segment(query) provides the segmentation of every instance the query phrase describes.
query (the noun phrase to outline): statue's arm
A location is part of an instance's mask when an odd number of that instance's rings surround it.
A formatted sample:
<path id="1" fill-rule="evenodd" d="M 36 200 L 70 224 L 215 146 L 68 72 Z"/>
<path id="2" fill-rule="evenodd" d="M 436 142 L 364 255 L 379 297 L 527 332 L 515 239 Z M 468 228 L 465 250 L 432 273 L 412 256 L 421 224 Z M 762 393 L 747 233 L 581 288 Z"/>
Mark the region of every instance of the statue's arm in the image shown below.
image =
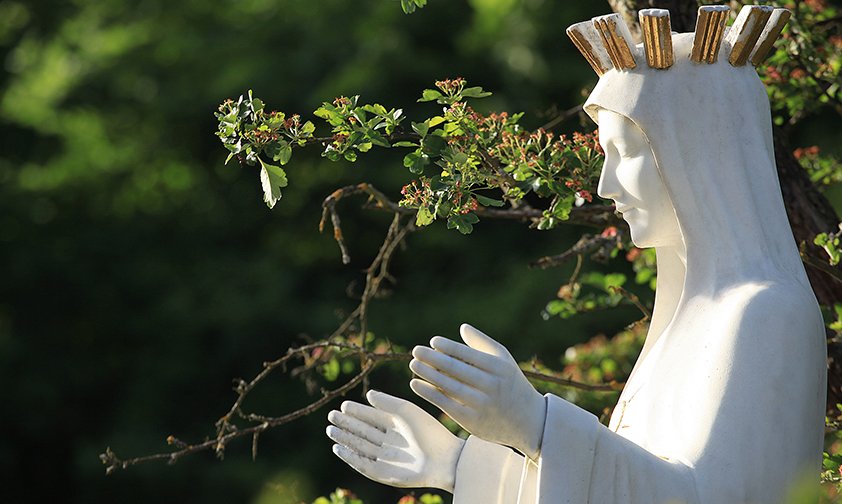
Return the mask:
<path id="1" fill-rule="evenodd" d="M 547 415 L 541 455 L 537 460 L 526 458 L 503 446 L 472 436 L 467 440 L 458 461 L 453 504 L 554 504 L 560 502 L 615 504 L 665 504 L 671 502 L 699 504 L 693 470 L 679 460 L 669 460 L 656 456 L 606 428 L 590 413 L 556 396 L 547 395 Z"/>
<path id="2" fill-rule="evenodd" d="M 509 448 L 498 444 L 485 441 L 475 436 L 471 436 L 467 440 L 460 456 L 457 468 L 453 504 L 514 504 L 528 501 L 519 501 L 519 494 L 522 487 L 522 477 L 526 471 L 525 465 L 534 465 L 521 455 Z"/>
<path id="3" fill-rule="evenodd" d="M 573 502 L 611 504 L 663 504 L 677 502 L 685 504 L 699 504 L 694 471 L 681 460 L 659 457 L 602 425 L 594 415 L 556 396 L 548 395 L 548 410 L 541 458 L 538 469 L 535 493 L 540 497 L 536 502 Z"/>
<path id="4" fill-rule="evenodd" d="M 473 434 L 487 441 L 483 444 L 469 442 L 460 458 L 455 487 L 454 503 L 463 504 L 487 501 L 474 499 L 475 495 L 490 494 L 492 502 L 530 504 L 536 502 L 603 502 L 608 503 L 667 502 L 671 497 L 690 504 L 698 502 L 692 472 L 683 463 L 666 461 L 603 427 L 595 416 L 570 403 L 552 395 L 542 396 L 528 383 L 514 360 L 500 344 L 469 326 L 462 326 L 461 331 L 465 345 L 438 337 L 431 341 L 432 348 L 416 347 L 411 368 L 420 378 L 411 383 L 413 391 L 438 406 Z M 497 461 L 492 477 L 476 480 L 489 460 Z M 528 456 L 513 459 L 501 445 L 512 446 Z M 636 500 L 627 500 L 634 494 Z"/>

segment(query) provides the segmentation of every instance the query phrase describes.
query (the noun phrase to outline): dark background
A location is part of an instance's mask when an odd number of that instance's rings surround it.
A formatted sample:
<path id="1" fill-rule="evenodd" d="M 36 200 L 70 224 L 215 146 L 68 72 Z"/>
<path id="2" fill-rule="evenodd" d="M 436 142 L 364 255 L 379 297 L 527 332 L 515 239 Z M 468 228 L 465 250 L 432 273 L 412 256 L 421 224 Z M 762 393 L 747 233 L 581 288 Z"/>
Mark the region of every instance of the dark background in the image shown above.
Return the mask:
<path id="1" fill-rule="evenodd" d="M 321 201 L 339 186 L 366 181 L 394 199 L 413 176 L 402 167 L 401 152 L 376 151 L 354 163 L 328 163 L 315 151 L 296 151 L 287 171 L 291 182 L 274 211 L 266 209 L 256 169 L 222 164 L 227 153 L 215 137 L 217 104 L 252 89 L 270 108 L 312 118 L 311 111 L 337 96 L 360 94 L 362 102 L 402 108 L 416 122 L 437 113 L 439 105 L 415 102 L 438 79 L 463 77 L 495 94 L 474 104 L 478 110 L 526 111 L 523 123 L 534 128 L 551 119 L 554 106 L 562 111 L 580 103 L 597 78 L 563 33 L 568 25 L 610 11 L 602 2 L 534 0 L 436 0 L 409 17 L 391 0 L 89 0 L 27 2 L 0 0 L 0 421 L 0 490 L 3 502 L 238 502 L 259 504 L 309 502 L 339 486 L 351 488 L 368 502 L 395 502 L 405 492 L 373 484 L 334 458 L 324 432 L 327 410 L 263 434 L 254 463 L 248 439 L 231 443 L 222 462 L 209 452 L 185 457 L 172 467 L 155 461 L 107 476 L 98 455 L 110 446 L 121 459 L 167 451 L 168 434 L 194 444 L 215 435 L 213 424 L 233 404 L 232 379 L 249 379 L 289 347 L 329 335 L 356 303 L 345 291 L 362 288 L 363 270 L 375 255 L 391 216 L 359 209 L 363 198 L 339 204 L 353 262 L 343 266 L 332 233 L 318 234 Z M 565 349 L 599 332 L 611 334 L 636 317 L 632 311 L 563 320 L 543 320 L 540 311 L 570 274 L 572 266 L 545 271 L 527 270 L 528 261 L 566 250 L 577 238 L 578 228 L 539 232 L 520 223 L 482 221 L 467 238 L 439 223 L 413 235 L 395 260 L 396 286 L 372 307 L 371 330 L 409 348 L 438 333 L 457 338 L 458 323 L 469 321 L 503 341 L 521 361 L 535 354 L 556 368 Z M 244 409 L 276 417 L 313 401 L 300 380 L 277 374 L 248 399 Z M 408 397 L 408 371 L 398 365 L 375 372 L 371 385 Z M 594 129 L 573 119 L 559 131 Z"/>

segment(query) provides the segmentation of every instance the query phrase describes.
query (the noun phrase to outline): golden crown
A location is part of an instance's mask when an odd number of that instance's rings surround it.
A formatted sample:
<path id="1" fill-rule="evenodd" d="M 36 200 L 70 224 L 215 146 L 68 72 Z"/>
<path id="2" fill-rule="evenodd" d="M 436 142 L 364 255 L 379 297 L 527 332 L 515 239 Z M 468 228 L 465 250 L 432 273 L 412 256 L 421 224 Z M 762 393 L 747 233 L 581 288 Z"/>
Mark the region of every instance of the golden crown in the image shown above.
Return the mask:
<path id="1" fill-rule="evenodd" d="M 703 6 L 699 8 L 690 58 L 694 62 L 712 64 L 716 62 L 724 38 L 730 50 L 729 61 L 733 66 L 744 66 L 749 60 L 755 67 L 762 62 L 791 16 L 790 10 L 767 6 L 745 5 L 730 28 L 725 28 L 730 9 L 726 6 Z M 628 27 L 619 14 L 610 14 L 572 25 L 567 30 L 567 34 L 600 77 L 612 68 L 619 70 L 636 68 L 637 64 L 635 56 L 638 52 Z M 642 29 L 643 47 L 647 64 L 652 68 L 667 69 L 674 64 L 675 56 L 673 49 L 669 11 L 661 9 L 647 9 L 639 11 L 639 18 Z"/>

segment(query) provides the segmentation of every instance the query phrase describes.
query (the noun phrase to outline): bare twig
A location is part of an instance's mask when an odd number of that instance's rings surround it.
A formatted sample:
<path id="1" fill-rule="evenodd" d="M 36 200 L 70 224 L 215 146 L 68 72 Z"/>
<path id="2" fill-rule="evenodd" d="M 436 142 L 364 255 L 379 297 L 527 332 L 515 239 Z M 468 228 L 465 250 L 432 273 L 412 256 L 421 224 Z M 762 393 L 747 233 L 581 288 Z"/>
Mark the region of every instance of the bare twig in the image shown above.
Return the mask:
<path id="1" fill-rule="evenodd" d="M 177 451 L 123 460 L 118 458 L 109 447 L 100 457 L 107 466 L 107 473 L 151 460 L 165 460 L 171 465 L 184 455 L 212 449 L 221 458 L 228 443 L 243 436 L 252 436 L 252 456 L 256 457 L 259 434 L 270 428 L 282 425 L 317 411 L 329 402 L 343 395 L 361 383 L 366 384 L 368 377 L 378 364 L 390 361 L 411 360 L 411 355 L 394 352 L 389 344 L 389 352 L 379 353 L 365 348 L 368 307 L 386 280 L 394 281 L 388 270 L 393 254 L 409 233 L 416 229 L 413 221 L 402 224 L 402 216 L 416 210 L 402 208 L 368 183 L 338 189 L 326 199 L 320 229 L 322 229 L 329 214 L 345 263 L 351 262 L 341 231 L 341 222 L 335 208 L 336 203 L 345 196 L 364 193 L 369 195 L 369 206 L 393 212 L 394 217 L 378 254 L 366 270 L 366 285 L 359 305 L 327 340 L 289 349 L 284 356 L 274 361 L 264 363 L 264 369 L 250 381 L 236 380 L 237 399 L 227 413 L 216 422 L 217 437 L 192 446 L 170 436 L 167 443 L 177 446 Z M 293 372 L 309 370 L 323 362 L 325 355 L 313 356 L 316 349 L 335 349 L 347 356 L 357 356 L 361 361 L 360 371 L 345 384 L 331 391 L 323 391 L 321 398 L 302 408 L 279 417 L 267 417 L 255 414 L 244 414 L 242 404 L 248 394 L 272 371 L 287 364 L 291 359 L 304 359 L 304 365 Z M 623 386 L 615 383 L 592 385 L 534 372 L 525 372 L 529 378 L 592 391 L 614 391 Z M 481 209 L 474 212 L 478 215 L 501 218 L 538 219 L 542 217 L 541 211 L 528 208 L 507 210 Z M 583 209 L 575 209 L 571 215 L 578 213 L 586 223 L 608 222 L 612 213 L 610 207 L 592 207 Z M 246 428 L 240 428 L 233 423 L 234 416 L 256 424 Z M 339 339 L 350 332 L 358 337 L 359 345 Z M 354 322 L 359 322 L 359 327 L 354 329 Z"/>
<path id="2" fill-rule="evenodd" d="M 607 245 L 615 245 L 618 237 L 584 234 L 573 247 L 561 254 L 544 257 L 532 262 L 527 266 L 531 269 L 539 268 L 544 269 L 563 264 L 572 259 Z"/>
<path id="3" fill-rule="evenodd" d="M 285 424 L 314 412 L 336 398 L 344 395 L 361 383 L 381 362 L 406 361 L 413 359 L 410 354 L 392 352 L 378 353 L 350 343 L 322 341 L 289 350 L 285 356 L 275 361 L 264 363 L 265 369 L 247 384 L 241 382 L 237 389 L 238 397 L 230 411 L 217 422 L 218 434 L 216 438 L 194 445 L 189 445 L 169 436 L 168 443 L 177 445 L 180 449 L 176 451 L 123 460 L 119 459 L 111 449 L 107 448 L 105 453 L 100 455 L 100 459 L 107 465 L 106 473 L 110 474 L 117 469 L 124 469 L 140 463 L 156 460 L 165 460 L 172 465 L 183 456 L 200 451 L 213 450 L 222 458 L 226 446 L 231 441 L 244 436 L 252 436 L 252 455 L 256 456 L 258 435 L 269 428 Z M 346 350 L 361 357 L 365 363 L 360 372 L 339 388 L 324 393 L 321 398 L 306 406 L 288 414 L 278 417 L 266 417 L 252 414 L 246 415 L 241 412 L 240 407 L 245 396 L 272 370 L 282 365 L 292 358 L 306 356 L 316 349 L 330 347 Z M 585 390 L 610 392 L 622 389 L 623 384 L 613 382 L 606 384 L 594 385 L 583 383 L 546 374 L 524 371 L 525 375 L 532 379 L 568 386 Z M 248 428 L 238 429 L 229 420 L 236 414 L 258 424 Z"/>
<path id="4" fill-rule="evenodd" d="M 632 303 L 643 313 L 644 317 L 643 319 L 636 322 L 632 325 L 635 325 L 649 321 L 651 318 L 651 311 L 646 308 L 640 301 L 638 297 L 634 294 L 627 291 L 621 286 L 611 286 L 611 289 L 618 293 L 626 299 Z"/>
<path id="5" fill-rule="evenodd" d="M 357 185 L 346 186 L 335 191 L 324 200 L 323 205 L 323 212 L 319 227 L 321 233 L 324 229 L 324 225 L 328 215 L 330 215 L 332 224 L 334 229 L 334 236 L 341 249 L 343 264 L 349 264 L 351 260 L 341 229 L 341 225 L 340 220 L 335 208 L 338 201 L 345 197 L 356 194 L 365 193 L 369 195 L 369 200 L 374 202 L 374 206 L 397 214 L 411 212 L 404 212 L 402 208 L 398 204 L 393 202 L 385 195 L 370 184 L 366 183 L 362 183 Z M 414 214 L 414 209 L 410 211 Z"/>
<path id="6" fill-rule="evenodd" d="M 559 114 L 551 120 L 541 127 L 541 129 L 548 131 L 557 126 L 561 123 L 570 118 L 578 115 L 583 112 L 583 105 L 581 104 Z"/>
<path id="7" fill-rule="evenodd" d="M 842 282 L 842 272 L 837 268 L 831 266 L 826 262 L 813 256 L 805 251 L 802 243 L 800 255 L 803 262 L 820 270 L 829 275 L 837 281 Z"/>
<path id="8" fill-rule="evenodd" d="M 398 244 L 402 242 L 408 232 L 415 230 L 413 222 L 401 227 L 401 215 L 396 213 L 391 224 L 386 237 L 377 256 L 366 272 L 366 286 L 361 299 L 359 317 L 361 325 L 360 333 L 363 341 L 368 333 L 367 324 L 367 309 L 370 302 L 381 286 L 383 280 L 392 278 L 388 271 L 388 267 L 393 253 Z"/>
<path id="9" fill-rule="evenodd" d="M 526 377 L 536 380 L 546 382 L 558 384 L 584 390 L 592 391 L 611 392 L 622 390 L 625 384 L 623 383 L 613 381 L 606 384 L 592 385 L 541 373 L 533 372 L 524 370 L 523 372 Z"/>

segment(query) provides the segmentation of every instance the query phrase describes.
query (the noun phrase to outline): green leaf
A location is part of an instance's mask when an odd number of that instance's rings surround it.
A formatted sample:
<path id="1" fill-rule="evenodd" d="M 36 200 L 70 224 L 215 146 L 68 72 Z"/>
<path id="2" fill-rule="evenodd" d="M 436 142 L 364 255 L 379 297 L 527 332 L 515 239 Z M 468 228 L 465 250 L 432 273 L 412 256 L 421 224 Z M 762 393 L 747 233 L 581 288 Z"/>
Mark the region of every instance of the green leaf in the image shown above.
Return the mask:
<path id="1" fill-rule="evenodd" d="M 424 504 L 443 504 L 443 500 L 442 497 L 436 494 L 431 494 L 427 493 L 422 495 L 419 500 Z M 422 1 L 426 2 L 426 0 L 415 0 L 418 1 Z"/>
<path id="2" fill-rule="evenodd" d="M 387 114 L 385 107 L 379 104 L 375 104 L 371 105 L 363 105 L 363 110 L 370 112 L 376 115 L 380 115 L 382 116 Z"/>
<path id="3" fill-rule="evenodd" d="M 422 98 L 421 98 L 416 101 L 420 102 L 424 102 L 442 99 L 444 95 L 440 92 L 436 90 L 429 89 L 425 89 L 422 94 Z"/>
<path id="4" fill-rule="evenodd" d="M 436 215 L 443 217 L 447 217 L 453 211 L 454 207 L 453 203 L 443 197 L 439 200 L 436 205 Z"/>
<path id="5" fill-rule="evenodd" d="M 363 139 L 365 135 L 362 131 L 355 131 L 349 135 L 347 139 L 344 140 L 345 145 L 349 146 L 353 146 Z"/>
<path id="6" fill-rule="evenodd" d="M 607 288 L 613 288 L 620 287 L 624 284 L 626 280 L 626 276 L 620 273 L 609 273 L 611 274 L 606 274 L 604 278 Z"/>
<path id="7" fill-rule="evenodd" d="M 435 134 L 433 135 L 429 135 L 425 137 L 422 143 L 422 149 L 428 156 L 435 157 L 440 156 L 443 150 L 447 148 L 447 141 L 443 138 Z"/>
<path id="8" fill-rule="evenodd" d="M 563 198 L 559 198 L 552 207 L 551 210 L 552 216 L 560 220 L 567 220 L 572 209 L 575 199 L 574 195 L 570 195 Z"/>
<path id="9" fill-rule="evenodd" d="M 321 107 L 314 111 L 314 115 L 327 121 L 333 126 L 338 126 L 344 123 L 345 119 L 343 117 L 332 104 L 325 102 Z"/>
<path id="10" fill-rule="evenodd" d="M 377 132 L 373 130 L 369 130 L 366 135 L 366 138 L 373 144 L 388 148 L 391 146 L 386 139 L 381 135 Z"/>
<path id="11" fill-rule="evenodd" d="M 273 156 L 273 160 L 278 162 L 282 165 L 288 164 L 292 154 L 292 148 L 288 142 L 282 140 L 277 142 L 278 146 L 278 152 Z"/>
<path id="12" fill-rule="evenodd" d="M 322 156 L 326 157 L 330 160 L 335 162 L 340 160 L 342 157 L 342 153 L 338 150 L 332 145 L 328 145 L 325 150 L 322 154 Z"/>
<path id="13" fill-rule="evenodd" d="M 433 222 L 435 218 L 433 214 L 427 206 L 419 208 L 416 214 L 416 225 L 420 227 L 426 226 Z"/>
<path id="14" fill-rule="evenodd" d="M 461 166 L 467 164 L 469 160 L 469 156 L 463 152 L 457 152 L 449 159 L 453 164 Z"/>
<path id="15" fill-rule="evenodd" d="M 470 214 L 459 214 L 453 215 L 448 218 L 447 225 L 448 229 L 457 229 L 464 235 L 470 234 L 473 230 L 473 224 L 479 222 L 479 219 L 476 215 L 468 213 Z"/>
<path id="16" fill-rule="evenodd" d="M 340 371 L 340 365 L 338 359 L 335 357 L 325 364 L 323 368 L 323 372 L 325 377 L 328 381 L 335 381 L 339 377 Z"/>
<path id="17" fill-rule="evenodd" d="M 467 88 L 463 90 L 461 94 L 463 97 L 478 98 L 486 97 L 491 95 L 491 92 L 486 92 L 480 87 L 470 87 L 472 88 Z"/>
<path id="18" fill-rule="evenodd" d="M 314 124 L 310 121 L 307 121 L 301 128 L 299 132 L 299 136 L 310 136 L 314 133 L 315 128 Z"/>
<path id="19" fill-rule="evenodd" d="M 488 206 L 499 207 L 504 205 L 504 201 L 497 200 L 483 196 L 478 194 L 474 194 L 475 199 L 476 198 L 480 205 L 488 207 Z"/>
<path id="20" fill-rule="evenodd" d="M 405 14 L 410 14 L 414 12 L 416 8 L 415 2 L 412 0 L 401 0 L 401 5 L 403 10 Z"/>
<path id="21" fill-rule="evenodd" d="M 417 150 L 406 155 L 403 162 L 412 174 L 421 174 L 425 165 L 429 164 L 429 157 Z"/>
<path id="22" fill-rule="evenodd" d="M 260 174 L 261 181 L 264 194 L 264 200 L 269 208 L 273 208 L 282 195 L 280 188 L 288 186 L 288 181 L 284 170 L 277 166 L 264 163 L 262 159 L 258 157 L 262 168 Z"/>
<path id="23" fill-rule="evenodd" d="M 407 141 L 401 141 L 391 145 L 393 146 L 391 147 L 418 147 L 419 145 L 413 142 Z"/>
<path id="24" fill-rule="evenodd" d="M 349 161 L 351 162 L 355 162 L 357 158 L 357 154 L 353 150 L 349 150 L 344 153 L 344 158 Z"/>
<path id="25" fill-rule="evenodd" d="M 596 287 L 610 293 L 612 288 L 620 287 L 626 282 L 626 276 L 620 273 L 614 273 L 604 274 L 597 272 L 593 272 L 586 275 L 582 278 L 582 283 Z"/>
<path id="26" fill-rule="evenodd" d="M 818 235 L 817 235 L 814 240 L 814 244 L 821 246 L 824 246 L 827 242 L 828 244 L 828 237 L 827 233 L 822 233 Z"/>
<path id="27" fill-rule="evenodd" d="M 537 229 L 542 230 L 547 230 L 552 229 L 555 225 L 557 219 L 550 217 L 548 218 L 543 218 L 538 224 Z"/>
<path id="28" fill-rule="evenodd" d="M 412 128 L 418 135 L 422 137 L 422 140 L 426 136 L 430 126 L 428 121 L 420 123 L 411 122 Z"/>
<path id="29" fill-rule="evenodd" d="M 441 116 L 436 116 L 426 121 L 429 125 L 429 127 L 433 127 L 438 125 L 444 122 L 445 118 Z"/>

